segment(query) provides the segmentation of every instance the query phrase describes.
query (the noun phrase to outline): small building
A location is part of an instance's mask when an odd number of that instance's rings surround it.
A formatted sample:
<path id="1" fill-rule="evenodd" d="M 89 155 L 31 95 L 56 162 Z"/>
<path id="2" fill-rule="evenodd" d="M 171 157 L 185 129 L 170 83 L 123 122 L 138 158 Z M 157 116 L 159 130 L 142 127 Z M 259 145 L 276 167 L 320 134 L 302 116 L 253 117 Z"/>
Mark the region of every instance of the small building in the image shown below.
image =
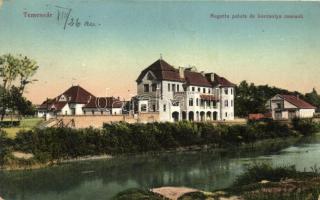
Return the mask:
<path id="1" fill-rule="evenodd" d="M 52 118 L 60 115 L 107 115 L 122 114 L 122 103 L 119 98 L 109 97 L 97 97 L 92 94 L 80 86 L 72 86 L 64 92 L 56 97 L 52 99 L 48 99 L 41 104 L 38 108 L 38 117 L 46 117 L 46 119 Z"/>
<path id="2" fill-rule="evenodd" d="M 268 101 L 267 106 L 271 111 L 272 115 L 272 118 L 276 120 L 285 120 L 292 119 L 296 117 L 303 118 L 311 118 L 314 116 L 316 107 L 303 100 L 298 96 L 292 95 L 283 95 L 277 94 Z"/>

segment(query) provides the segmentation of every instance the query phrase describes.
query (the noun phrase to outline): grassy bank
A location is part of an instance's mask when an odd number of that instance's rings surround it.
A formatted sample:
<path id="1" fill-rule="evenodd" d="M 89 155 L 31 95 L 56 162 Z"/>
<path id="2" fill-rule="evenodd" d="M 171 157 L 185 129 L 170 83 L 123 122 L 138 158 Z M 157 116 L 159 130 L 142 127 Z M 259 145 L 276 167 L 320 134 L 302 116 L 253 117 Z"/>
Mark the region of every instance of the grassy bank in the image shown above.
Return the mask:
<path id="1" fill-rule="evenodd" d="M 2 128 L 7 134 L 7 136 L 11 138 L 15 138 L 16 134 L 20 131 L 25 130 L 32 130 L 36 128 L 43 120 L 42 118 L 23 118 L 20 122 L 18 126 L 14 127 L 10 127 Z M 9 120 L 8 118 L 7 120 Z"/>
<path id="2" fill-rule="evenodd" d="M 0 145 L 3 147 L 0 152 L 0 166 L 11 165 L 34 165 L 34 163 L 52 163 L 64 159 L 69 159 L 92 155 L 113 155 L 131 153 L 137 153 L 170 150 L 195 146 L 206 146 L 209 148 L 220 148 L 237 147 L 246 144 L 250 144 L 264 139 L 281 138 L 303 135 L 309 135 L 319 130 L 319 125 L 310 121 L 304 120 L 299 120 L 292 126 L 275 122 L 259 123 L 250 123 L 246 125 L 235 125 L 231 126 L 225 125 L 213 125 L 209 123 L 180 122 L 174 123 L 129 124 L 125 123 L 105 124 L 103 129 L 97 129 L 89 128 L 85 129 L 55 128 L 28 130 L 20 131 L 15 138 L 8 138 L 4 131 L 0 131 Z M 12 156 L 13 151 L 29 153 L 35 155 L 31 159 L 25 160 L 21 159 L 17 159 Z"/>

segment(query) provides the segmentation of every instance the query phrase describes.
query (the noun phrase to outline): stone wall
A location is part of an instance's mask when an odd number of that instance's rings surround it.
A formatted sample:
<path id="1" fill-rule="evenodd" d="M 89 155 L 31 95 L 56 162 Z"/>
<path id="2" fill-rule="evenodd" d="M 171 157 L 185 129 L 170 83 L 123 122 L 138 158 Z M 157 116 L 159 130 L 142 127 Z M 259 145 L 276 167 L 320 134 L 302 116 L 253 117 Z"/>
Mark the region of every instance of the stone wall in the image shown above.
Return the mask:
<path id="1" fill-rule="evenodd" d="M 157 112 L 153 113 L 144 113 L 136 114 L 135 116 L 131 115 L 90 115 L 66 116 L 58 116 L 57 118 L 58 122 L 60 119 L 63 123 L 65 125 L 71 126 L 72 122 L 71 122 L 73 119 L 74 123 L 74 127 L 77 128 L 85 128 L 89 127 L 100 128 L 102 127 L 104 123 L 120 122 L 121 121 L 129 123 L 143 123 L 159 121 L 159 114 L 160 113 Z"/>

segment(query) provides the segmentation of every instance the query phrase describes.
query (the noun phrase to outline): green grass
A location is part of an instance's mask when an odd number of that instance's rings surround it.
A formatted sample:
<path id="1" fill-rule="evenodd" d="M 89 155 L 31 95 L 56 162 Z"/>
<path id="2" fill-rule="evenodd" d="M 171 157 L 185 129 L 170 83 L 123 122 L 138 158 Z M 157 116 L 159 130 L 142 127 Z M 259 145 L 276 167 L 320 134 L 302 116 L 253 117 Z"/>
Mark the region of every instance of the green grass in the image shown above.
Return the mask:
<path id="1" fill-rule="evenodd" d="M 15 138 L 16 134 L 20 131 L 23 130 L 29 130 L 33 129 L 39 125 L 43 120 L 42 118 L 23 118 L 21 121 L 19 126 L 17 127 L 3 128 L 3 130 L 7 133 L 9 138 Z M 6 119 L 4 120 L 8 120 L 10 119 Z"/>

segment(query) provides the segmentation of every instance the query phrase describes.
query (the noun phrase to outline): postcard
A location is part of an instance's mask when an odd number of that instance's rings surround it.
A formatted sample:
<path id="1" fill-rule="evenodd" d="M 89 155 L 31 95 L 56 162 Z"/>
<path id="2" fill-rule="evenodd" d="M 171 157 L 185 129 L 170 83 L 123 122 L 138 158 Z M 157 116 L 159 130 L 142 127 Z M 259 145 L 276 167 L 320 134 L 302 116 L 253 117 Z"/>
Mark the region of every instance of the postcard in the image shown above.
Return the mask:
<path id="1" fill-rule="evenodd" d="M 81 0 L 0 0 L 0 200 L 43 200 L 170 199 L 174 200 L 201 199 L 257 200 L 262 199 L 320 199 L 320 93 L 320 1 L 213 1 Z"/>

